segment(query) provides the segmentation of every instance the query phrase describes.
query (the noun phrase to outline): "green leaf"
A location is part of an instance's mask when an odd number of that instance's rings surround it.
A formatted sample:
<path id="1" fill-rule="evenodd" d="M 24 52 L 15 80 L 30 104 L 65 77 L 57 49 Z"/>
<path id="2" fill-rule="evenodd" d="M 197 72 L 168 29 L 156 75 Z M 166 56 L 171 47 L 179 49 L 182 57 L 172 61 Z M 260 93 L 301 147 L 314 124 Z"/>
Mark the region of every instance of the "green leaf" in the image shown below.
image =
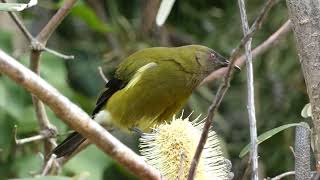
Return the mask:
<path id="1" fill-rule="evenodd" d="M 38 155 L 34 153 L 28 153 L 22 154 L 17 156 L 19 157 L 15 157 L 12 169 L 14 169 L 17 175 L 16 177 L 30 177 L 30 171 L 31 173 L 33 172 L 35 173 L 40 171 L 41 169 L 42 164 L 42 160 L 39 155 Z"/>
<path id="2" fill-rule="evenodd" d="M 13 131 L 12 131 L 14 124 L 14 122 L 9 120 L 7 115 L 2 111 L 1 112 L 1 107 L 0 110 L 0 118 L 1 116 L 0 123 L 0 129 L 1 127 L 0 136 L 0 165 L 1 163 L 1 162 L 5 162 L 10 153 L 12 153 L 12 147 Z M 0 177 L 2 172 L 1 171 L 4 170 L 0 168 Z"/>
<path id="3" fill-rule="evenodd" d="M 26 178 L 24 178 L 10 179 L 13 180 L 70 180 L 74 178 L 65 177 L 61 176 L 44 176 L 40 177 Z"/>
<path id="4" fill-rule="evenodd" d="M 9 79 L 4 77 L 0 79 L 0 84 L 2 84 L 2 88 L 0 88 L 2 92 L 2 93 L 6 96 L 1 98 L 0 106 L 1 110 L 7 113 L 13 118 L 18 121 L 25 121 L 33 118 L 33 115 L 33 114 L 29 113 L 27 114 L 32 116 L 25 116 L 26 109 L 27 107 L 32 105 L 31 102 L 30 94 L 25 90 L 16 85 L 14 82 Z"/>
<path id="5" fill-rule="evenodd" d="M 312 117 L 311 104 L 309 103 L 305 105 L 301 112 L 301 116 L 305 118 Z"/>
<path id="6" fill-rule="evenodd" d="M 88 180 L 89 179 L 103 179 L 103 173 L 106 168 L 110 165 L 111 161 L 111 159 L 95 146 L 90 146 L 69 161 L 64 165 L 64 171 L 68 173 L 79 174 L 79 173 L 88 172 L 89 176 Z"/>
<path id="7" fill-rule="evenodd" d="M 1 93 L 0 98 L 0 107 L 4 107 L 6 104 L 6 99 L 7 95 L 6 94 L 6 90 L 3 84 L 4 83 L 0 83 L 0 95 Z"/>
<path id="8" fill-rule="evenodd" d="M 90 8 L 83 4 L 77 4 L 72 10 L 70 14 L 78 17 L 88 25 L 89 27 L 98 32 L 103 33 L 112 31 L 112 28 L 110 27 L 96 16 L 95 12 Z"/>
<path id="9" fill-rule="evenodd" d="M 258 140 L 258 145 L 265 141 L 266 140 L 270 138 L 276 134 L 282 131 L 291 127 L 298 126 L 306 126 L 306 124 L 304 123 L 291 123 L 293 124 L 289 124 L 283 125 L 281 126 L 270 130 L 262 134 L 257 138 Z M 248 144 L 242 149 L 239 155 L 240 158 L 244 157 L 249 151 L 250 147 L 251 149 L 251 144 Z M 309 128 L 308 125 L 307 128 Z"/>
<path id="10" fill-rule="evenodd" d="M 36 5 L 37 4 L 37 0 L 30 0 L 28 4 L 22 3 L 0 3 L 0 11 L 21 11 L 28 8 Z"/>
<path id="11" fill-rule="evenodd" d="M 13 41 L 14 33 L 9 31 L 10 30 L 0 29 L 0 49 L 1 49 L 6 52 L 12 52 L 13 50 Z"/>

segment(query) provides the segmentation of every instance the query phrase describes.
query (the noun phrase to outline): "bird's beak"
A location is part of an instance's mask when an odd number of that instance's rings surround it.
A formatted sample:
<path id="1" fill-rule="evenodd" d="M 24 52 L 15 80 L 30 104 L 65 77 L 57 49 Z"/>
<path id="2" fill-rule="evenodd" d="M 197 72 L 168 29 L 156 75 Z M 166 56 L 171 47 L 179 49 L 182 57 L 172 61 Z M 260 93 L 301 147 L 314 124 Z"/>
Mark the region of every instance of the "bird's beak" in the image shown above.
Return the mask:
<path id="1" fill-rule="evenodd" d="M 227 59 L 221 56 L 219 56 L 219 60 L 221 64 L 222 67 L 227 67 L 230 63 Z M 234 65 L 234 68 L 239 71 L 241 71 L 241 69 L 238 65 Z"/>

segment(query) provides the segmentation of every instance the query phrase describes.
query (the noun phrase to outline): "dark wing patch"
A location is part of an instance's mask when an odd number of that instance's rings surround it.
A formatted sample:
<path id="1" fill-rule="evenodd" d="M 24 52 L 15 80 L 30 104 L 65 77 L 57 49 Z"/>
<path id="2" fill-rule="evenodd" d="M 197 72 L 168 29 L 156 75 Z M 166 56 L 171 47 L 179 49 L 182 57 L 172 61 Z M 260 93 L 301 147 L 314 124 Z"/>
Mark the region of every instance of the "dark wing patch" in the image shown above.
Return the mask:
<path id="1" fill-rule="evenodd" d="M 61 143 L 51 152 L 56 155 L 57 155 L 57 158 L 70 155 L 75 151 L 80 144 L 86 140 L 82 135 L 77 132 L 74 132 L 71 134 Z"/>
<path id="2" fill-rule="evenodd" d="M 52 153 L 57 155 L 58 158 L 63 156 L 67 156 L 72 154 L 85 140 L 85 139 L 82 135 L 77 132 L 74 132 L 68 136 L 65 140 L 54 149 Z M 125 86 L 124 85 L 121 80 L 114 78 L 109 81 L 106 85 L 106 89 L 99 97 L 97 101 L 95 109 L 93 110 L 92 117 L 101 110 L 106 103 L 109 98 L 117 91 L 123 88 Z"/>
<path id="3" fill-rule="evenodd" d="M 118 78 L 114 78 L 110 80 L 109 80 L 107 84 L 105 85 L 106 89 L 107 90 L 104 90 L 98 98 L 96 103 L 96 107 L 94 109 L 92 113 L 92 117 L 100 111 L 106 103 L 109 98 L 116 92 L 124 87 L 125 85 L 122 80 L 116 79 Z"/>

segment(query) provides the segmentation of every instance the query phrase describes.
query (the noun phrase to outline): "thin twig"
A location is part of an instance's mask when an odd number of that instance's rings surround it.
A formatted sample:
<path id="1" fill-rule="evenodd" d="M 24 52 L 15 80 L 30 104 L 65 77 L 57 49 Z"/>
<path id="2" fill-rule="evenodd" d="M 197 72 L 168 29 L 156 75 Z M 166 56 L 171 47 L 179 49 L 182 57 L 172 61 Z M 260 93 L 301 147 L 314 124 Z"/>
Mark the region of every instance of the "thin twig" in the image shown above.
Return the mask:
<path id="1" fill-rule="evenodd" d="M 259 28 L 255 27 L 251 27 L 252 31 L 250 31 L 251 33 L 242 38 L 238 47 L 233 50 L 229 59 L 230 62 L 228 66 L 227 71 L 224 77 L 223 81 L 220 85 L 215 98 L 213 102 L 208 109 L 208 115 L 205 121 L 204 127 L 201 135 L 200 140 L 198 145 L 189 170 L 188 180 L 192 180 L 194 177 L 196 168 L 201 155 L 203 149 L 205 145 L 212 122 L 214 116 L 224 96 L 230 85 L 230 81 L 232 76 L 233 69 L 235 62 L 235 61 L 240 54 L 241 47 L 242 49 L 244 45 L 247 42 Z M 267 14 L 271 7 L 270 8 L 266 8 L 262 9 L 265 10 L 258 15 L 260 16 L 265 16 L 265 14 Z M 268 0 L 265 5 L 269 7 L 270 4 L 274 5 L 273 0 Z M 261 21 L 266 18 L 261 18 L 257 17 L 256 21 Z M 254 22 L 253 24 L 256 26 L 262 23 Z"/>
<path id="2" fill-rule="evenodd" d="M 36 37 L 37 40 L 41 43 L 45 45 L 52 34 L 56 29 L 58 26 L 67 15 L 70 11 L 77 1 L 78 0 L 65 0 L 64 4 L 61 6 L 57 12 L 49 21 Z"/>
<path id="3" fill-rule="evenodd" d="M 51 124 L 48 118 L 46 113 L 45 108 L 42 102 L 37 99 L 38 98 L 33 95 L 32 96 L 32 100 L 35 108 L 37 120 L 40 127 L 41 131 L 47 131 L 54 132 L 54 135 L 57 134 L 57 130 L 55 126 Z M 44 142 L 44 154 L 46 158 L 56 146 L 56 142 L 53 138 L 51 139 L 52 138 L 48 139 Z"/>
<path id="4" fill-rule="evenodd" d="M 184 173 L 183 170 L 184 168 L 183 167 L 186 155 L 185 157 L 185 155 L 184 151 L 181 151 L 180 156 L 179 169 L 178 176 L 178 180 L 181 180 L 185 178 L 183 178 L 184 174 L 182 173 Z"/>
<path id="5" fill-rule="evenodd" d="M 41 174 L 41 176 L 43 176 L 47 175 L 53 164 L 55 159 L 56 159 L 56 155 L 55 154 L 51 154 L 51 155 L 48 161 L 47 161 Z"/>
<path id="6" fill-rule="evenodd" d="M 46 44 L 51 35 L 56 29 L 61 22 L 66 16 L 70 10 L 76 2 L 76 0 L 66 0 L 56 13 L 49 21 L 36 37 L 36 42 L 38 42 L 41 46 L 45 47 Z M 52 129 L 56 130 L 56 128 L 52 125 L 48 119 L 45 109 L 45 108 L 42 102 L 38 100 L 38 98 L 34 96 L 32 96 L 32 98 L 36 113 L 37 117 L 41 130 L 45 130 L 47 129 L 52 130 Z M 40 75 L 40 58 L 42 50 L 40 49 L 33 48 L 31 52 L 30 59 L 30 69 L 36 73 L 36 74 Z M 51 152 L 54 148 L 56 146 L 55 139 L 52 138 L 45 141 L 45 152 L 44 156 L 47 157 Z M 32 44 L 38 44 L 36 43 L 32 42 Z"/>
<path id="7" fill-rule="evenodd" d="M 252 161 L 251 160 L 249 156 L 247 163 L 246 162 L 246 167 L 241 179 L 244 180 L 250 179 L 248 178 L 251 173 L 251 167 L 250 169 Z"/>
<path id="8" fill-rule="evenodd" d="M 91 119 L 90 116 L 64 96 L 57 90 L 40 77 L 28 69 L 0 49 L 0 71 L 3 75 L 7 75 L 11 79 L 39 98 L 41 100 L 47 104 L 56 115 L 56 116 L 62 120 L 72 128 L 88 139 L 112 158 L 118 162 L 140 178 L 141 179 L 161 179 L 161 176 L 159 172 L 151 166 L 147 164 L 142 158 L 114 137 L 96 122 Z"/>
<path id="9" fill-rule="evenodd" d="M 30 32 L 29 32 L 20 19 L 14 12 L 10 11 L 8 11 L 8 13 L 13 20 L 24 35 L 30 42 L 34 39 Z M 5 0 L 1 0 L 2 3 L 7 3 L 7 1 Z"/>
<path id="10" fill-rule="evenodd" d="M 250 129 L 251 148 L 250 153 L 250 158 L 252 162 L 251 164 L 252 166 L 252 180 L 258 180 L 258 152 L 257 135 L 256 118 L 255 114 L 254 93 L 254 83 L 252 59 L 251 46 L 252 38 L 251 38 L 246 42 L 245 47 L 246 60 L 247 74 L 247 105 L 249 121 Z M 249 32 L 249 27 L 246 13 L 245 4 L 243 0 L 238 0 L 239 9 L 240 9 L 241 18 L 243 33 L 245 37 Z"/>
<path id="11" fill-rule="evenodd" d="M 291 28 L 291 22 L 292 21 L 288 20 L 275 32 L 270 36 L 269 35 L 268 39 L 263 42 L 258 46 L 254 49 L 252 50 L 252 54 L 253 58 L 255 58 L 260 55 L 264 53 L 268 50 L 277 45 L 280 40 L 282 39 L 290 32 Z M 215 80 L 222 77 L 226 74 L 227 68 L 228 67 L 223 67 L 213 72 L 208 76 L 205 78 L 201 84 L 203 84 L 214 81 Z M 235 64 L 240 67 L 244 65 L 245 63 L 246 58 L 245 54 L 243 54 L 236 60 Z"/>
<path id="12" fill-rule="evenodd" d="M 31 137 L 20 139 L 15 139 L 15 143 L 18 145 L 20 145 L 31 142 L 36 141 L 43 140 L 41 139 L 49 138 L 43 135 L 39 134 L 40 135 L 36 135 Z"/>
<path id="13" fill-rule="evenodd" d="M 154 24 L 156 18 L 157 10 L 159 9 L 160 1 L 161 0 L 154 0 L 150 1 L 148 0 L 144 0 L 144 6 L 142 11 L 143 15 L 141 17 L 140 30 L 140 34 L 138 34 L 142 37 L 145 37 L 151 34 L 150 33 L 150 32 Z"/>
<path id="14" fill-rule="evenodd" d="M 287 176 L 294 175 L 295 175 L 295 171 L 288 171 L 290 172 L 286 172 L 272 178 L 267 178 L 267 180 L 279 180 Z"/>
<path id="15" fill-rule="evenodd" d="M 72 56 L 65 55 L 56 51 L 46 47 L 35 39 L 32 35 L 28 30 L 22 21 L 15 12 L 8 11 L 9 14 L 11 18 L 15 23 L 20 30 L 28 41 L 31 43 L 31 48 L 33 49 L 44 50 L 58 57 L 65 59 L 74 59 L 74 57 Z M 7 3 L 7 1 L 5 0 L 1 0 L 2 3 Z"/>
<path id="16" fill-rule="evenodd" d="M 14 136 L 15 143 L 18 145 L 20 145 L 31 142 L 36 141 L 43 140 L 41 139 L 51 138 L 55 136 L 55 131 L 51 131 L 47 130 L 41 131 L 40 134 L 26 138 L 20 139 L 17 138 L 17 125 L 15 125 L 14 128 L 13 132 Z"/>
<path id="17" fill-rule="evenodd" d="M 108 80 L 103 71 L 101 66 L 98 66 L 98 70 L 101 77 L 103 79 L 105 83 L 108 83 L 109 80 Z"/>
<path id="18" fill-rule="evenodd" d="M 42 49 L 49 53 L 53 55 L 66 60 L 73 59 L 75 58 L 74 55 L 66 55 L 56 51 L 52 49 L 50 49 L 46 47 L 45 47 Z"/>

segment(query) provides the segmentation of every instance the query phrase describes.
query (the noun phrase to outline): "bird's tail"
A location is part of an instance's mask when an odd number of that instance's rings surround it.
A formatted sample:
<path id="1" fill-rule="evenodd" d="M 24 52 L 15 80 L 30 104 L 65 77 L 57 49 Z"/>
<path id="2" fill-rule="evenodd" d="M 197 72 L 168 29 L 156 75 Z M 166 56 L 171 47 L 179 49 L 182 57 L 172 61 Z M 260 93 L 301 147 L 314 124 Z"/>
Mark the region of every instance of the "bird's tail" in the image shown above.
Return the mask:
<path id="1" fill-rule="evenodd" d="M 73 132 L 73 133 L 69 135 L 66 139 L 55 148 L 55 149 L 51 152 L 57 156 L 57 158 L 70 155 L 87 139 L 82 136 L 82 135 L 77 132 Z"/>

